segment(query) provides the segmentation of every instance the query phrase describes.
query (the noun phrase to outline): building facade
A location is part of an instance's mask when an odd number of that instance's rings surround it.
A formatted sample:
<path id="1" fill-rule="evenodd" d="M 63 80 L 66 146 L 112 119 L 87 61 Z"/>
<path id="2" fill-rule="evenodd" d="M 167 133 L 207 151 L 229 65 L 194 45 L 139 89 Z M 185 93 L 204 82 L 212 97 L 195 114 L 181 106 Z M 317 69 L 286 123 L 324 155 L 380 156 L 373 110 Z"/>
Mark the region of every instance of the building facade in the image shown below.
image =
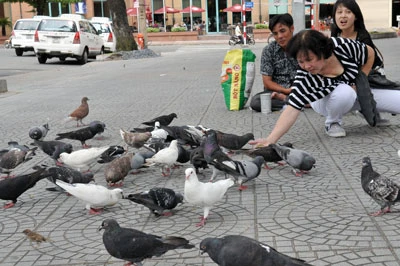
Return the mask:
<path id="1" fill-rule="evenodd" d="M 224 12 L 223 9 L 236 4 L 241 4 L 241 0 L 145 0 L 146 9 L 150 11 L 148 25 L 156 24 L 160 26 L 164 26 L 164 20 L 167 26 L 171 26 L 184 21 L 189 26 L 191 19 L 193 23 L 199 23 L 204 22 L 205 26 L 205 33 L 210 34 L 225 32 L 228 25 L 244 21 L 241 12 Z M 363 12 L 366 25 L 369 31 L 379 28 L 388 28 L 394 26 L 399 26 L 395 16 L 400 15 L 400 0 L 357 0 Z M 246 11 L 246 21 L 247 25 L 259 23 L 267 23 L 274 15 L 288 12 L 292 14 L 292 9 L 293 1 L 297 2 L 303 0 L 253 0 L 251 11 Z M 64 13 L 77 13 L 82 14 L 89 19 L 94 16 L 101 17 L 110 17 L 110 11 L 108 7 L 107 0 L 85 0 L 82 2 L 63 6 L 59 3 L 49 3 L 45 15 L 54 16 Z M 305 28 L 315 27 L 311 24 L 312 13 L 317 10 L 321 22 L 331 14 L 333 5 L 336 0 L 312 0 L 315 2 L 305 1 L 304 15 L 305 17 Z M 24 18 L 30 18 L 36 14 L 32 11 L 32 7 L 25 3 L 7 3 L 0 3 L 0 18 L 7 16 L 13 25 L 17 19 Z M 168 6 L 180 10 L 191 5 L 205 9 L 205 12 L 195 13 L 176 13 L 166 14 L 165 21 L 163 14 L 154 14 L 154 11 L 164 6 Z M 130 25 L 137 25 L 137 16 L 133 15 L 127 17 Z M 126 8 L 135 8 L 134 0 L 125 0 Z M 7 28 L 7 34 L 10 34 L 12 28 Z"/>

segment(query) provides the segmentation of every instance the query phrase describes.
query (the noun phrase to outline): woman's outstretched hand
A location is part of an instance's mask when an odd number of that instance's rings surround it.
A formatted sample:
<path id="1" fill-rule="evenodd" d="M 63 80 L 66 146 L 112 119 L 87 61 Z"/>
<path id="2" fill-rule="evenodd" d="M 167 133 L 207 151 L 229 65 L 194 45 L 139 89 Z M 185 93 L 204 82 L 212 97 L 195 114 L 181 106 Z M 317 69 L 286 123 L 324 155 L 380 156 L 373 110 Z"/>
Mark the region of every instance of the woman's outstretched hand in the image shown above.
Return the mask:
<path id="1" fill-rule="evenodd" d="M 255 145 L 255 148 L 269 146 L 267 145 L 272 144 L 265 138 L 259 138 L 261 139 L 251 140 L 249 141 L 248 144 L 253 145 Z"/>

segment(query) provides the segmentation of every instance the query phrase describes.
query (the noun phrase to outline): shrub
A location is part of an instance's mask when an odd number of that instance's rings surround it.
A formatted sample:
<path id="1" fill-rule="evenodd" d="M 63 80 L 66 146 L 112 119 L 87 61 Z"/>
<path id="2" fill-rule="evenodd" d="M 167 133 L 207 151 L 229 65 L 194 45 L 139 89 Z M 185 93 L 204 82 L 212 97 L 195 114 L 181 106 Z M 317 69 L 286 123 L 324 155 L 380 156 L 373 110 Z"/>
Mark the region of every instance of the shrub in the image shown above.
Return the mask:
<path id="1" fill-rule="evenodd" d="M 147 32 L 151 33 L 154 32 L 160 32 L 160 29 L 158 28 L 148 27 L 147 30 Z"/>
<path id="2" fill-rule="evenodd" d="M 174 27 L 170 30 L 173 32 L 185 32 L 186 30 L 186 28 L 184 27 Z"/>
<path id="3" fill-rule="evenodd" d="M 255 29 L 268 29 L 268 27 L 269 29 L 268 24 L 255 24 Z"/>

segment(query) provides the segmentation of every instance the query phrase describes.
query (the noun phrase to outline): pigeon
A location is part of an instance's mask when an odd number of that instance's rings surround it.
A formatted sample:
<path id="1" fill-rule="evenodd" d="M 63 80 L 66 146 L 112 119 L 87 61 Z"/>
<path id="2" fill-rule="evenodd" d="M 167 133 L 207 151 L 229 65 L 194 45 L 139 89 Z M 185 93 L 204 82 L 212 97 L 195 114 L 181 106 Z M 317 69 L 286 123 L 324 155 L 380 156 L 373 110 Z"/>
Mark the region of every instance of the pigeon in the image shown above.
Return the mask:
<path id="1" fill-rule="evenodd" d="M 156 153 L 153 157 L 146 159 L 146 164 L 154 164 L 161 165 L 161 172 L 163 176 L 169 176 L 170 174 L 170 167 L 176 163 L 179 154 L 177 140 L 173 140 L 170 144 L 169 147 L 163 149 Z"/>
<path id="2" fill-rule="evenodd" d="M 122 129 L 120 129 L 120 133 L 121 137 L 126 144 L 137 149 L 141 148 L 151 137 L 151 132 L 137 133 L 133 132 L 129 132 Z"/>
<path id="3" fill-rule="evenodd" d="M 315 163 L 316 161 L 314 157 L 305 151 L 284 146 L 275 144 L 271 144 L 268 146 L 271 146 L 281 157 L 286 163 L 292 167 L 294 172 L 296 176 L 301 176 L 308 171 L 313 167 L 315 167 Z M 297 170 L 298 168 L 299 172 Z"/>
<path id="4" fill-rule="evenodd" d="M 35 243 L 39 244 L 43 242 L 49 241 L 49 239 L 44 237 L 40 234 L 36 232 L 34 232 L 29 229 L 24 229 L 23 232 L 27 237 L 30 241 L 31 242 L 37 242 Z"/>
<path id="5" fill-rule="evenodd" d="M 142 168 L 147 167 L 145 164 L 145 160 L 152 157 L 155 153 L 151 151 L 140 151 L 137 153 L 135 153 L 131 160 L 131 174 L 135 174 L 139 173 L 140 170 L 138 169 Z"/>
<path id="6" fill-rule="evenodd" d="M 33 155 L 35 155 L 35 151 L 38 147 L 30 148 L 24 145 L 18 145 L 19 147 L 15 146 L 6 152 L 5 152 L 1 155 L 0 164 L 0 172 L 6 174 L 6 178 L 10 177 L 10 174 L 16 167 L 25 162 L 31 160 Z M 17 142 L 12 142 L 15 143 Z"/>
<path id="7" fill-rule="evenodd" d="M 103 243 L 108 253 L 112 256 L 130 262 L 124 265 L 130 265 L 133 263 L 138 266 L 142 266 L 142 261 L 147 258 L 158 257 L 170 250 L 179 249 L 190 249 L 195 247 L 191 244 L 185 238 L 173 236 L 160 236 L 149 234 L 133 229 L 121 227 L 115 219 L 107 219 L 103 221 L 99 231 L 103 229 L 105 230 L 103 234 Z"/>
<path id="8" fill-rule="evenodd" d="M 190 163 L 192 164 L 196 171 L 196 174 L 198 174 L 200 168 L 204 169 L 208 168 L 208 164 L 204 157 L 204 153 L 203 151 L 204 147 L 200 146 L 191 151 L 190 156 Z"/>
<path id="9" fill-rule="evenodd" d="M 381 209 L 379 211 L 369 214 L 372 216 L 377 216 L 382 215 L 386 213 L 391 212 L 391 206 L 400 201 L 400 184 L 398 184 L 394 181 L 386 177 L 382 176 L 378 173 L 374 171 L 369 157 L 365 157 L 362 159 L 361 184 L 363 189 L 374 201 L 380 205 Z"/>
<path id="10" fill-rule="evenodd" d="M 213 162 L 220 162 L 227 161 L 231 160 L 229 156 L 225 153 L 222 150 L 218 144 L 216 131 L 212 130 L 208 130 L 206 133 L 206 137 L 205 139 L 203 152 L 205 160 L 210 164 Z"/>
<path id="11" fill-rule="evenodd" d="M 45 124 L 41 126 L 32 127 L 29 131 L 29 137 L 34 140 L 43 140 L 47 134 L 49 130 L 49 126 L 47 122 L 46 124 Z"/>
<path id="12" fill-rule="evenodd" d="M 185 172 L 184 197 L 188 203 L 202 207 L 204 211 L 203 217 L 201 217 L 201 221 L 195 226 L 204 226 L 209 214 L 209 212 L 212 206 L 222 199 L 229 187 L 234 186 L 234 181 L 229 178 L 224 180 L 220 180 L 213 183 L 209 182 L 205 183 L 199 181 L 194 169 L 189 167 Z"/>
<path id="13" fill-rule="evenodd" d="M 220 131 L 216 131 L 217 141 L 218 145 L 225 148 L 229 150 L 238 150 L 240 149 L 247 144 L 249 140 L 254 140 L 254 136 L 253 133 L 248 133 L 243 135 L 239 135 L 226 133 Z"/>
<path id="14" fill-rule="evenodd" d="M 131 169 L 131 162 L 133 155 L 132 153 L 128 153 L 128 154 L 122 157 L 116 159 L 106 165 L 105 170 L 105 179 L 108 185 L 111 186 L 122 186 L 124 178 L 126 177 Z M 117 182 L 121 182 L 118 185 Z"/>
<path id="15" fill-rule="evenodd" d="M 167 131 L 168 132 L 168 136 L 166 140 L 166 141 L 170 141 L 174 139 L 178 140 L 178 142 L 182 145 L 188 145 L 192 147 L 197 147 L 200 145 L 205 133 L 204 133 L 206 128 L 200 125 L 198 126 L 193 126 L 187 125 L 185 126 L 162 126 L 161 128 Z"/>
<path id="16" fill-rule="evenodd" d="M 106 147 L 93 147 L 91 148 L 74 151 L 68 154 L 69 153 L 61 153 L 59 157 L 58 161 L 64 164 L 80 171 L 81 168 L 89 168 L 89 164 L 90 164 L 96 161 L 99 156 L 110 147 L 108 146 L 104 146 Z"/>
<path id="17" fill-rule="evenodd" d="M 60 180 L 56 180 L 56 184 L 72 195 L 85 203 L 87 211 L 88 209 L 90 214 L 97 214 L 101 213 L 103 208 L 115 205 L 119 200 L 123 198 L 123 192 L 121 188 L 117 188 L 110 190 L 103 186 L 91 183 L 87 184 L 78 183 L 72 184 L 67 183 Z"/>
<path id="18" fill-rule="evenodd" d="M 167 139 L 168 135 L 168 132 L 160 127 L 160 122 L 156 121 L 158 122 L 155 122 L 154 128 L 151 132 L 151 138 L 159 139 L 163 139 L 163 140 Z"/>
<path id="19" fill-rule="evenodd" d="M 35 186 L 37 182 L 46 177 L 44 173 L 46 169 L 44 167 L 36 166 L 32 168 L 36 171 L 34 172 L 23 175 L 19 175 L 13 178 L 3 179 L 5 180 L 0 181 L 0 199 L 7 200 L 11 200 L 12 202 L 6 204 L 3 208 L 10 208 L 14 206 L 17 201 L 17 198 L 29 189 Z"/>
<path id="20" fill-rule="evenodd" d="M 82 173 L 80 172 L 71 168 L 63 166 L 54 166 L 56 167 L 51 167 L 46 169 L 46 172 L 50 175 L 46 178 L 50 181 L 55 184 L 56 180 L 61 180 L 64 182 L 72 184 L 75 183 L 82 183 L 86 184 L 91 182 L 94 181 L 94 176 L 92 172 Z M 61 191 L 57 185 L 56 188 L 46 188 L 46 190 L 51 191 Z"/>
<path id="21" fill-rule="evenodd" d="M 109 149 L 102 153 L 98 161 L 97 162 L 101 164 L 110 162 L 117 158 L 121 157 L 121 155 L 125 153 L 125 149 L 121 146 L 117 145 L 113 145 L 109 147 Z"/>
<path id="22" fill-rule="evenodd" d="M 81 105 L 76 109 L 66 118 L 65 123 L 71 121 L 77 121 L 77 127 L 81 125 L 84 125 L 82 120 L 89 114 L 89 106 L 87 102 L 89 100 L 87 97 L 83 97 L 81 101 Z"/>
<path id="23" fill-rule="evenodd" d="M 279 162 L 283 160 L 281 156 L 269 145 L 270 146 L 264 146 L 249 150 L 245 150 L 244 153 L 249 156 L 252 157 L 261 156 L 264 158 L 265 162 L 264 164 L 265 168 L 270 170 L 273 168 L 270 168 L 267 164 L 268 162 L 272 162 L 280 164 Z M 291 148 L 293 148 L 293 147 L 292 143 L 286 142 L 281 145 Z"/>
<path id="24" fill-rule="evenodd" d="M 183 164 L 184 164 L 190 161 L 190 157 L 191 151 L 186 149 L 182 145 L 178 144 L 178 155 L 177 162 Z"/>
<path id="25" fill-rule="evenodd" d="M 148 127 L 138 128 L 136 127 L 129 131 L 131 132 L 135 132 L 139 133 L 140 131 L 140 133 L 149 132 L 153 131 L 155 127 L 153 126 L 146 126 Z"/>
<path id="26" fill-rule="evenodd" d="M 155 118 L 149 121 L 142 122 L 142 124 L 149 126 L 154 126 L 155 124 L 155 122 L 159 122 L 160 126 L 167 126 L 171 123 L 174 118 L 178 118 L 177 117 L 176 113 L 172 113 L 168 115 L 163 115 Z"/>
<path id="27" fill-rule="evenodd" d="M 173 212 L 164 212 L 164 210 L 170 210 L 174 209 L 177 205 L 183 201 L 183 195 L 179 193 L 176 193 L 173 189 L 156 187 L 142 193 L 130 194 L 125 198 L 130 200 L 136 203 L 143 205 L 148 208 L 154 215 L 159 216 L 171 216 Z"/>
<path id="28" fill-rule="evenodd" d="M 200 244 L 200 250 L 201 254 L 207 253 L 214 262 L 221 266 L 298 266 L 312 266 L 301 259 L 293 258 L 279 252 L 273 248 L 254 239 L 245 236 L 237 235 L 229 235 L 219 238 L 213 237 L 203 239 Z"/>
<path id="29" fill-rule="evenodd" d="M 89 147 L 86 143 L 86 141 L 93 138 L 97 134 L 103 133 L 105 128 L 105 124 L 103 122 L 99 121 L 93 121 L 86 127 L 73 131 L 62 133 L 58 133 L 56 139 L 57 140 L 64 139 L 79 140 L 84 148 L 88 148 Z"/>
<path id="30" fill-rule="evenodd" d="M 34 144 L 33 142 L 32 145 L 39 147 L 42 151 L 48 155 L 54 160 L 57 162 L 58 159 L 60 154 L 64 152 L 66 153 L 70 153 L 74 150 L 72 144 L 56 140 L 46 141 L 34 140 Z"/>
<path id="31" fill-rule="evenodd" d="M 264 158 L 261 156 L 256 156 L 252 161 L 246 160 L 232 160 L 224 162 L 218 166 L 218 169 L 222 169 L 223 172 L 227 174 L 232 175 L 239 184 L 239 190 L 244 190 L 248 188 L 242 184 L 259 176 L 261 172 L 261 168 L 264 162 Z M 210 181 L 213 181 L 216 174 L 214 170 Z"/>

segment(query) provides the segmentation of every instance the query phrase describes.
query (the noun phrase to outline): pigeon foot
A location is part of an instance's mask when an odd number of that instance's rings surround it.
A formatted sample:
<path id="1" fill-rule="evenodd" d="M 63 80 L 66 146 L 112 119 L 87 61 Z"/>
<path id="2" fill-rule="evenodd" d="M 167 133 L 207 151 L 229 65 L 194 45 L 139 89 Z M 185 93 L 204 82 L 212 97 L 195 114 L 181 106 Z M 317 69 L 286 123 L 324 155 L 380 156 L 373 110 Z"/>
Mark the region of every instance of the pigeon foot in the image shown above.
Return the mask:
<path id="1" fill-rule="evenodd" d="M 91 146 L 86 144 L 86 143 L 81 146 L 86 149 L 86 148 L 90 148 Z"/>
<path id="2" fill-rule="evenodd" d="M 199 223 L 195 225 L 197 226 L 195 227 L 201 227 L 205 225 L 206 221 L 207 218 L 204 218 L 203 216 L 199 218 L 201 218 L 201 219 Z"/>
<path id="3" fill-rule="evenodd" d="M 118 183 L 108 183 L 108 186 L 111 187 L 122 187 L 123 186 L 123 182 L 122 181 Z"/>
<path id="4" fill-rule="evenodd" d="M 389 213 L 391 212 L 390 208 L 385 208 L 382 210 L 380 210 L 376 212 L 368 214 L 371 216 L 377 217 L 378 216 L 384 215 L 385 213 Z"/>
<path id="5" fill-rule="evenodd" d="M 172 212 L 165 212 L 161 215 L 163 216 L 167 216 L 166 217 L 172 216 Z"/>
<path id="6" fill-rule="evenodd" d="M 248 187 L 249 186 L 241 185 L 240 185 L 238 189 L 240 191 L 246 190 Z"/>
<path id="7" fill-rule="evenodd" d="M 103 209 L 99 208 L 100 209 L 90 208 L 89 214 L 93 215 L 97 215 L 102 213 Z"/>
<path id="8" fill-rule="evenodd" d="M 269 164 L 265 163 L 264 166 L 264 168 L 268 170 L 272 170 L 273 168 L 267 165 Z"/>
<path id="9" fill-rule="evenodd" d="M 6 209 L 8 209 L 14 206 L 15 204 L 12 202 L 5 204 L 3 208 Z"/>

